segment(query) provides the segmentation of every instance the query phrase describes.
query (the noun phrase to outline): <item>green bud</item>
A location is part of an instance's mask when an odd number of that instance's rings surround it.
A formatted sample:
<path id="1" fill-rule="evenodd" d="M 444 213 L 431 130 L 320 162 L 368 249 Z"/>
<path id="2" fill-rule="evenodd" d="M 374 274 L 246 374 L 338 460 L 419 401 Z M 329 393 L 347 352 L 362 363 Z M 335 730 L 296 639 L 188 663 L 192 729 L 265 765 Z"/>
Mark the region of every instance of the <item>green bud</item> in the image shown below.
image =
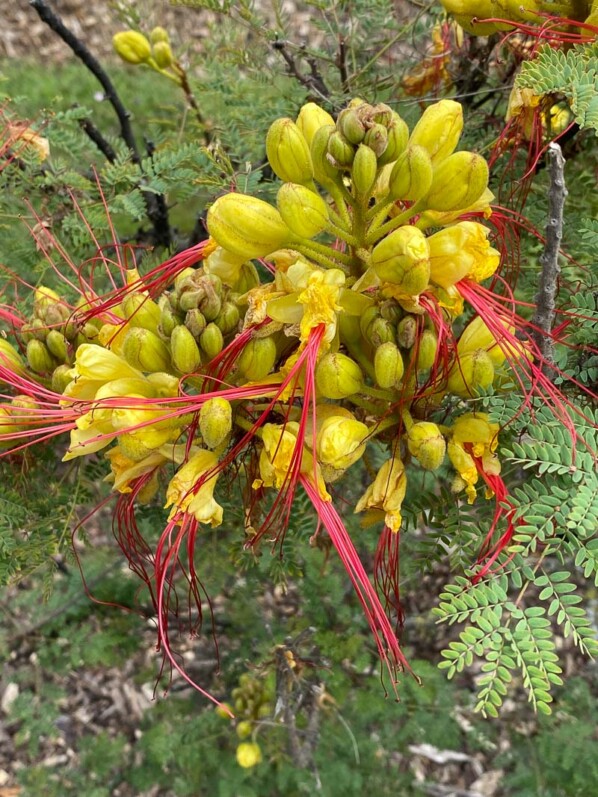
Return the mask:
<path id="1" fill-rule="evenodd" d="M 395 324 L 396 324 L 402 319 L 403 311 L 399 304 L 393 298 L 380 303 L 380 313 L 383 318 Z"/>
<path id="2" fill-rule="evenodd" d="M 254 264 L 250 262 L 246 262 L 241 267 L 238 279 L 234 286 L 235 291 L 241 295 L 258 286 L 260 283 L 259 275 Z"/>
<path id="3" fill-rule="evenodd" d="M 180 325 L 173 330 L 171 337 L 171 351 L 172 361 L 176 369 L 182 374 L 186 374 L 195 373 L 199 368 L 201 364 L 201 354 L 197 342 L 186 326 Z"/>
<path id="4" fill-rule="evenodd" d="M 391 107 L 384 103 L 378 103 L 375 107 L 373 105 L 371 117 L 374 123 L 382 124 L 386 128 L 391 123 L 394 113 Z"/>
<path id="5" fill-rule="evenodd" d="M 27 345 L 27 360 L 30 367 L 35 373 L 44 374 L 52 372 L 56 364 L 51 355 L 46 345 L 37 339 L 31 339 Z"/>
<path id="6" fill-rule="evenodd" d="M 91 322 L 86 322 L 81 330 L 81 334 L 85 342 L 92 343 L 98 341 L 99 330 L 97 326 Z"/>
<path id="7" fill-rule="evenodd" d="M 372 150 L 376 156 L 378 158 L 383 155 L 388 145 L 388 131 L 384 125 L 376 123 L 369 128 L 362 143 Z"/>
<path id="8" fill-rule="evenodd" d="M 43 342 L 45 341 L 48 331 L 46 324 L 39 318 L 33 318 L 30 323 L 22 325 L 21 332 L 24 341 L 27 342 L 34 338 Z"/>
<path id="9" fill-rule="evenodd" d="M 417 333 L 417 321 L 415 317 L 411 315 L 406 315 L 399 323 L 397 327 L 397 332 L 398 342 L 400 346 L 406 349 L 410 349 L 415 344 Z"/>
<path id="10" fill-rule="evenodd" d="M 167 371 L 170 366 L 170 357 L 168 349 L 164 342 L 152 331 L 138 327 L 132 327 L 126 334 L 123 341 L 122 354 L 125 360 L 132 366 L 142 371 L 151 372 Z"/>
<path id="11" fill-rule="evenodd" d="M 248 195 L 232 193 L 219 197 L 207 213 L 207 227 L 212 238 L 220 245 L 235 254 L 244 256 L 248 259 L 263 257 L 282 247 L 289 237 L 289 231 L 278 211 L 266 202 Z"/>
<path id="12" fill-rule="evenodd" d="M 241 373 L 250 381 L 258 381 L 268 375 L 274 366 L 277 356 L 277 351 L 275 341 L 270 337 L 264 337 L 251 339 L 243 349 L 237 361 Z"/>
<path id="13" fill-rule="evenodd" d="M 366 339 L 376 348 L 387 342 L 396 342 L 396 334 L 394 325 L 380 316 L 377 316 L 369 325 L 367 329 Z"/>
<path id="14" fill-rule="evenodd" d="M 393 112 L 392 119 L 387 131 L 388 141 L 386 148 L 382 154 L 378 156 L 378 165 L 382 166 L 397 160 L 400 155 L 405 151 L 409 137 L 409 130 L 405 121 L 395 112 Z"/>
<path id="15" fill-rule="evenodd" d="M 351 179 L 358 195 L 363 201 L 369 197 L 375 182 L 378 168 L 376 155 L 370 147 L 363 144 L 358 147 L 351 170 Z"/>
<path id="16" fill-rule="evenodd" d="M 302 106 L 296 121 L 297 126 L 302 133 L 308 145 L 311 146 L 314 136 L 321 127 L 334 125 L 334 121 L 333 117 L 317 104 L 311 102 Z"/>
<path id="17" fill-rule="evenodd" d="M 339 113 L 337 121 L 337 128 L 342 135 L 350 144 L 359 145 L 363 140 L 366 134 L 366 128 L 358 112 L 354 109 L 347 108 Z"/>
<path id="18" fill-rule="evenodd" d="M 161 319 L 161 310 L 157 303 L 145 295 L 136 292 L 126 295 L 121 304 L 124 315 L 131 327 L 139 327 L 151 330 L 153 332 L 157 332 Z"/>
<path id="19" fill-rule="evenodd" d="M 341 399 L 346 398 L 360 391 L 363 386 L 363 375 L 359 365 L 346 355 L 337 352 L 326 354 L 318 363 L 315 374 L 317 387 L 322 396 L 331 399 Z"/>
<path id="20" fill-rule="evenodd" d="M 201 335 L 206 328 L 207 322 L 205 318 L 197 308 L 187 311 L 185 318 L 185 326 L 191 333 L 195 339 L 199 341 Z"/>
<path id="21" fill-rule="evenodd" d="M 407 434 L 407 445 L 412 456 L 416 457 L 423 468 L 427 470 L 434 470 L 438 469 L 444 460 L 446 452 L 446 442 L 439 428 L 436 424 L 429 422 L 417 422 L 412 425 Z"/>
<path id="22" fill-rule="evenodd" d="M 208 283 L 205 290 L 205 294 L 197 306 L 200 311 L 208 322 L 215 320 L 220 313 L 222 308 L 222 302 L 221 298 L 218 294 Z"/>
<path id="23" fill-rule="evenodd" d="M 170 46 L 168 42 L 161 41 L 154 43 L 152 50 L 154 60 L 159 68 L 166 69 L 171 66 L 174 60 L 173 54 Z"/>
<path id="24" fill-rule="evenodd" d="M 322 197 L 302 185 L 288 182 L 282 185 L 277 194 L 277 206 L 284 222 L 294 234 L 300 237 L 311 239 L 326 229 L 329 223 L 328 206 Z"/>
<path id="25" fill-rule="evenodd" d="M 426 371 L 432 367 L 436 359 L 438 340 L 436 333 L 431 330 L 424 330 L 421 335 L 417 347 L 417 355 L 416 364 L 417 370 Z"/>
<path id="26" fill-rule="evenodd" d="M 18 351 L 7 341 L 0 336 L 0 365 L 18 374 L 24 370 L 24 363 L 22 358 Z"/>
<path id="27" fill-rule="evenodd" d="M 426 197 L 426 209 L 446 212 L 467 208 L 474 203 L 482 196 L 488 185 L 489 172 L 487 163 L 483 157 L 472 152 L 462 151 L 454 154 L 445 159 L 434 170 L 432 185 Z"/>
<path id="28" fill-rule="evenodd" d="M 433 166 L 429 155 L 423 147 L 409 146 L 402 155 L 397 158 L 389 179 L 389 195 L 394 199 L 400 199 L 412 201 L 417 201 L 426 195 L 430 189 L 433 179 Z"/>
<path id="29" fill-rule="evenodd" d="M 206 326 L 205 330 L 201 333 L 199 341 L 200 346 L 203 352 L 207 355 L 210 360 L 217 356 L 222 351 L 224 344 L 223 336 L 221 331 L 215 323 L 211 322 Z"/>
<path id="30" fill-rule="evenodd" d="M 72 380 L 72 367 L 66 364 L 62 364 L 55 368 L 53 372 L 52 371 L 51 385 L 52 390 L 56 393 L 62 394 L 68 385 Z"/>
<path id="31" fill-rule="evenodd" d="M 158 331 L 164 338 L 169 338 L 175 328 L 180 322 L 179 318 L 172 308 L 169 301 L 167 301 L 162 304 L 160 322 L 158 326 Z"/>
<path id="32" fill-rule="evenodd" d="M 374 361 L 374 368 L 376 380 L 379 386 L 384 389 L 392 389 L 397 387 L 401 381 L 404 371 L 404 363 L 400 352 L 397 346 L 392 342 L 386 342 L 376 349 Z"/>
<path id="33" fill-rule="evenodd" d="M 448 377 L 448 382 L 447 386 L 449 391 L 461 397 L 475 396 L 479 388 L 486 389 L 492 385 L 494 378 L 494 366 L 491 358 L 485 350 L 481 349 L 465 354 L 459 357 L 452 367 Z"/>
<path id="34" fill-rule="evenodd" d="M 150 40 L 152 44 L 157 44 L 155 43 L 162 42 L 169 43 L 170 39 L 168 33 L 163 27 L 157 26 L 152 29 L 150 33 Z"/>
<path id="35" fill-rule="evenodd" d="M 226 439 L 232 428 L 232 408 L 230 402 L 225 399 L 216 397 L 206 401 L 201 407 L 199 415 L 199 428 L 203 441 L 207 447 L 213 449 L 218 447 Z"/>
<path id="36" fill-rule="evenodd" d="M 340 178 L 338 170 L 331 160 L 328 154 L 328 148 L 330 139 L 335 130 L 334 126 L 327 125 L 318 129 L 314 135 L 311 145 L 311 155 L 313 164 L 315 180 L 324 185 L 330 182 L 338 182 Z"/>
<path id="37" fill-rule="evenodd" d="M 365 310 L 359 318 L 359 323 L 361 334 L 365 339 L 368 339 L 370 325 L 377 319 L 380 318 L 380 309 L 378 305 L 372 305 Z M 339 318 L 343 318 L 342 314 Z"/>
<path id="38" fill-rule="evenodd" d="M 236 330 L 239 324 L 240 316 L 237 306 L 231 302 L 228 301 L 223 304 L 221 312 L 214 321 L 225 336 Z"/>
<path id="39" fill-rule="evenodd" d="M 328 153 L 339 168 L 346 168 L 351 166 L 355 155 L 355 148 L 344 138 L 340 132 L 336 131 L 330 137 L 328 143 Z"/>
<path id="40" fill-rule="evenodd" d="M 291 118 L 279 118 L 270 127 L 266 137 L 266 151 L 268 160 L 275 174 L 284 182 L 290 182 L 302 184 L 310 182 L 313 178 L 314 174 L 309 145 L 299 128 Z"/>
<path id="41" fill-rule="evenodd" d="M 193 267 L 187 267 L 176 276 L 174 282 L 174 288 L 177 293 L 180 291 L 181 287 L 189 278 L 193 279 L 201 274 L 201 270 L 192 268 Z"/>
<path id="42" fill-rule="evenodd" d="M 67 363 L 69 359 L 69 348 L 67 339 L 62 333 L 54 329 L 48 332 L 46 339 L 46 345 L 51 354 L 61 363 Z"/>

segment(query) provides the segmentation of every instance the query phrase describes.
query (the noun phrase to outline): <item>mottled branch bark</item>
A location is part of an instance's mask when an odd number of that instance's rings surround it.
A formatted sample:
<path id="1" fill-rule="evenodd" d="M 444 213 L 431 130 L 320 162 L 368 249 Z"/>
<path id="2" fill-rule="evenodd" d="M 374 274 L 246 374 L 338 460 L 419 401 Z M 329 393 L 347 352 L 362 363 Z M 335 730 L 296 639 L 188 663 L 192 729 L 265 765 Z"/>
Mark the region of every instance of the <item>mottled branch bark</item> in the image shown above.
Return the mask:
<path id="1" fill-rule="evenodd" d="M 548 147 L 547 155 L 550 183 L 548 195 L 548 217 L 544 250 L 539 260 L 541 268 L 539 287 L 536 297 L 536 309 L 533 317 L 534 331 L 534 338 L 546 363 L 550 364 L 554 362 L 554 344 L 552 329 L 555 313 L 555 300 L 560 270 L 559 260 L 560 246 L 562 238 L 564 207 L 567 192 L 564 176 L 565 163 L 560 146 L 553 142 Z"/>

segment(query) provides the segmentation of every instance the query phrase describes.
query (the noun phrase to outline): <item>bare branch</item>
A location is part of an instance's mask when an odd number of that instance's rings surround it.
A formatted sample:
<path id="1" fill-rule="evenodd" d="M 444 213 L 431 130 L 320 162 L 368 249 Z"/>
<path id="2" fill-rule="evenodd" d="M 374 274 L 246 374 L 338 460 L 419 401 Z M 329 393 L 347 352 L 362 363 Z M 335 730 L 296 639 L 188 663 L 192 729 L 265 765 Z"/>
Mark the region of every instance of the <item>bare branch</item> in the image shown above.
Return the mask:
<path id="1" fill-rule="evenodd" d="M 558 260 L 562 236 L 564 204 L 567 194 L 564 177 L 564 169 L 565 163 L 560 146 L 554 142 L 549 145 L 547 154 L 550 183 L 548 195 L 548 220 L 544 250 L 539 260 L 542 268 L 539 287 L 536 297 L 536 308 L 533 319 L 535 327 L 534 338 L 545 361 L 550 364 L 554 362 L 554 342 L 552 334 L 552 328 L 555 312 L 555 299 L 560 268 Z"/>

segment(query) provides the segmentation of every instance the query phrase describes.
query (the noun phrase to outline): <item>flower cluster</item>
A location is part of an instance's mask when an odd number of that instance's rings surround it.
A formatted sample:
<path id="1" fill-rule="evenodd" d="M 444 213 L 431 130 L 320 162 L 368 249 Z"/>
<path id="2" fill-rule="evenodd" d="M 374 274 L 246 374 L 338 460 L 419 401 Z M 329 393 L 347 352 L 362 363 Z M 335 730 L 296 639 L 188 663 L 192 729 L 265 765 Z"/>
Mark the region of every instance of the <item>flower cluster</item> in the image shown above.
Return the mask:
<path id="1" fill-rule="evenodd" d="M 463 126 L 462 106 L 447 99 L 430 106 L 412 130 L 392 108 L 356 99 L 334 119 L 314 103 L 304 104 L 296 120 L 284 118 L 274 121 L 266 137 L 267 160 L 282 182 L 274 205 L 253 196 L 230 192 L 213 202 L 206 219 L 210 238 L 141 278 L 135 270 L 122 269 L 123 285 L 101 297 L 82 279 L 81 296 L 74 306 L 50 289 L 38 287 L 30 319 L 11 318 L 16 341 L 0 341 L 0 380 L 10 385 L 0 420 L 0 442 L 10 451 L 64 432 L 71 433 L 65 460 L 104 451 L 117 503 L 113 530 L 132 567 L 149 586 L 158 618 L 160 645 L 173 666 L 182 671 L 168 636 L 177 574 L 183 571 L 185 591 L 201 612 L 201 590 L 194 559 L 200 527 L 219 527 L 225 514 L 217 495 L 236 477 L 244 495 L 244 545 L 256 546 L 262 538 L 282 541 L 297 488 L 305 490 L 355 586 L 382 659 L 391 673 L 407 667 L 391 622 L 333 502 L 337 482 L 374 451 L 379 464 L 354 508 L 366 527 L 379 522 L 383 526 L 376 556 L 376 576 L 390 610 L 400 613 L 396 567 L 402 505 L 411 475 L 425 470 L 452 479 L 453 490 L 473 504 L 480 488 L 496 500 L 495 521 L 482 542 L 477 578 L 485 576 L 508 544 L 513 527 L 497 452 L 499 428 L 487 415 L 472 408 L 471 401 L 487 390 L 521 387 L 523 407 L 537 394 L 558 414 L 563 406 L 527 324 L 513 311 L 513 297 L 495 290 L 500 259 L 485 222 L 492 214 L 487 165 L 482 155 L 457 149 Z M 170 511 L 166 526 L 154 550 L 143 539 L 135 521 L 135 505 L 160 497 Z"/>

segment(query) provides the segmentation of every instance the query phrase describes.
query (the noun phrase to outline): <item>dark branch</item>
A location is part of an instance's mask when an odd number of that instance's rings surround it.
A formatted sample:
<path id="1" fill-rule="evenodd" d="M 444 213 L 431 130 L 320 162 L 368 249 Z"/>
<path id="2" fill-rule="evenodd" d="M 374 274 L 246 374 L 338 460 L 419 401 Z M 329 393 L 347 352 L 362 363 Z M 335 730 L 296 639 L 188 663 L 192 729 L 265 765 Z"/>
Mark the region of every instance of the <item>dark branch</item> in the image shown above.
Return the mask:
<path id="1" fill-rule="evenodd" d="M 545 361 L 550 364 L 554 362 L 554 342 L 552 334 L 552 328 L 555 312 L 555 302 L 560 266 L 558 261 L 563 227 L 563 212 L 567 191 L 564 178 L 564 169 L 565 163 L 560 146 L 554 142 L 549 145 L 547 154 L 550 183 L 548 195 L 548 220 L 544 250 L 539 260 L 542 268 L 539 287 L 536 297 L 536 308 L 533 319 L 535 327 L 534 338 Z"/>
<path id="2" fill-rule="evenodd" d="M 316 64 L 315 59 L 305 57 L 310 68 L 310 74 L 304 74 L 299 67 L 294 57 L 289 53 L 288 48 L 289 42 L 282 40 L 273 41 L 272 47 L 280 53 L 287 65 L 289 74 L 296 78 L 298 82 L 310 91 L 319 99 L 329 100 L 330 93 L 319 72 Z"/>
<path id="3" fill-rule="evenodd" d="M 95 125 L 89 119 L 85 118 L 79 120 L 79 125 L 89 138 L 99 149 L 109 162 L 113 163 L 116 159 L 116 154 L 114 150 Z"/>

